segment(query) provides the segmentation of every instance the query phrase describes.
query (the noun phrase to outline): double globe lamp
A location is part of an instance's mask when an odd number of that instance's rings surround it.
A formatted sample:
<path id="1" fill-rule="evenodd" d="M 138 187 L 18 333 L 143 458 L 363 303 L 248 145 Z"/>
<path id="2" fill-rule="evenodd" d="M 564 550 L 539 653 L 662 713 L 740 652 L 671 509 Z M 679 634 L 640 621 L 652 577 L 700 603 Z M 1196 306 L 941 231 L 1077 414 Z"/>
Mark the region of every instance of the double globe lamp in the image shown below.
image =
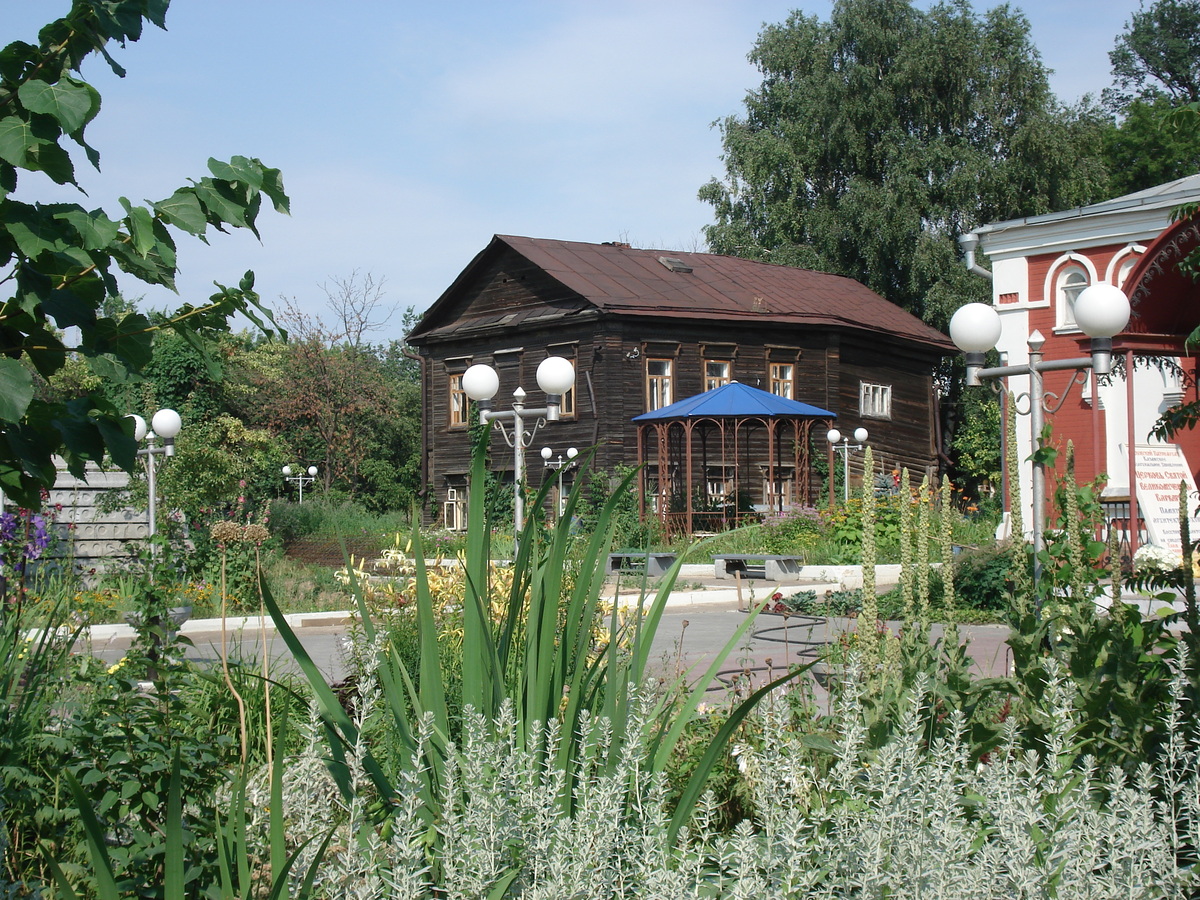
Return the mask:
<path id="1" fill-rule="evenodd" d="M 1073 380 L 1061 396 L 1047 395 L 1043 387 L 1043 373 L 1048 371 L 1075 370 L 1078 374 L 1090 368 L 1096 375 L 1106 375 L 1112 372 L 1113 337 L 1126 329 L 1131 313 L 1128 297 L 1117 286 L 1106 283 L 1094 283 L 1080 292 L 1073 304 L 1074 322 L 1090 339 L 1090 356 L 1055 360 L 1043 360 L 1042 349 L 1045 339 L 1036 329 L 1028 338 L 1028 363 L 984 368 L 986 353 L 995 348 L 1001 334 L 1001 319 L 991 304 L 967 303 L 953 315 L 949 328 L 952 340 L 964 354 L 967 386 L 979 385 L 982 381 L 1012 376 L 1029 375 L 1030 390 L 1015 399 L 1027 401 L 1027 410 L 1021 410 L 1018 403 L 1014 408 L 1030 417 L 1031 441 L 1034 459 L 1031 483 L 1032 499 L 1032 536 L 1035 553 L 1034 578 L 1036 584 L 1041 574 L 1040 552 L 1043 548 L 1046 510 L 1045 472 L 1038 456 L 1045 412 L 1056 412 L 1065 400 Z M 1046 402 L 1051 396 L 1059 402 L 1052 409 Z"/>
<path id="2" fill-rule="evenodd" d="M 145 439 L 147 446 L 137 451 L 137 455 L 146 458 L 147 466 L 148 512 L 148 534 L 152 538 L 156 535 L 157 507 L 156 456 L 161 455 L 167 457 L 173 456 L 175 452 L 174 440 L 181 431 L 182 423 L 180 415 L 173 409 L 165 408 L 159 410 L 153 415 L 149 426 L 144 418 L 135 414 L 126 416 L 134 421 L 134 438 L 139 444 Z M 164 441 L 162 446 L 155 446 L 155 440 L 160 438 Z M 156 552 L 153 544 L 150 552 Z"/>
<path id="3" fill-rule="evenodd" d="M 494 368 L 485 364 L 475 364 L 466 369 L 462 377 L 462 391 L 478 405 L 481 423 L 499 422 L 505 442 L 514 449 L 514 532 L 519 535 L 524 525 L 523 506 L 524 452 L 531 444 L 539 428 L 546 422 L 559 421 L 562 397 L 575 383 L 575 370 L 569 360 L 558 356 L 550 356 L 540 363 L 536 372 L 537 385 L 546 395 L 546 406 L 539 408 L 526 408 L 525 403 L 526 392 L 519 385 L 514 392 L 511 410 L 499 411 L 493 410 L 493 400 L 499 389 L 499 375 Z M 508 418 L 513 424 L 511 436 L 505 429 L 503 422 Z M 526 418 L 534 418 L 532 426 L 526 431 Z"/>

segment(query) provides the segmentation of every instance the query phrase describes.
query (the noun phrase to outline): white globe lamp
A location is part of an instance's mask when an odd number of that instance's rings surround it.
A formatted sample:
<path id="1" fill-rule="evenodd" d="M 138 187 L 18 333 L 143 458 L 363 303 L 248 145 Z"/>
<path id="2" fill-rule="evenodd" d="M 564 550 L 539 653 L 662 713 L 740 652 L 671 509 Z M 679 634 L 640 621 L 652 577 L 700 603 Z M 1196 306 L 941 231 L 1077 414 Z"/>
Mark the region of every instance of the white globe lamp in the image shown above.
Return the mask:
<path id="1" fill-rule="evenodd" d="M 1131 309 L 1128 298 L 1123 291 L 1114 285 L 1106 283 L 1094 283 L 1080 292 L 1073 306 L 1076 324 L 1091 338 L 1091 349 L 1094 373 L 1105 376 L 1112 371 L 1112 338 L 1127 327 L 1131 313 Z"/>
<path id="2" fill-rule="evenodd" d="M 573 367 L 567 359 L 557 356 L 549 356 L 539 364 L 536 374 L 536 379 L 540 388 L 548 395 L 561 395 L 569 391 L 575 381 L 575 372 Z"/>
<path id="3" fill-rule="evenodd" d="M 469 367 L 462 376 L 462 388 L 469 398 L 477 402 L 488 401 L 495 397 L 499 389 L 499 376 L 495 369 L 485 364 L 476 364 Z"/>
<path id="4" fill-rule="evenodd" d="M 182 425 L 181 417 L 175 410 L 164 408 L 155 413 L 151 421 L 151 428 L 157 436 L 166 440 L 172 440 L 180 433 Z"/>
<path id="5" fill-rule="evenodd" d="M 140 442 L 145 439 L 148 429 L 147 423 L 143 417 L 135 414 L 125 416 L 132 419 L 134 424 L 134 435 L 135 441 Z"/>

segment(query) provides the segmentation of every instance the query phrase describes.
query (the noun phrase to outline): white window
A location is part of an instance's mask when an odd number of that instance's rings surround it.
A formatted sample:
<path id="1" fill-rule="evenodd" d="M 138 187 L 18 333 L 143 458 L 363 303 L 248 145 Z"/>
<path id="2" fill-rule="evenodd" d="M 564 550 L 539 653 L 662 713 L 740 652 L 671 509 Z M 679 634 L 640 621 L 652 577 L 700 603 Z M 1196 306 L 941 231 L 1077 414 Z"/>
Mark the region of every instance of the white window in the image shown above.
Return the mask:
<path id="1" fill-rule="evenodd" d="M 709 391 L 730 383 L 731 362 L 727 360 L 705 360 L 705 369 L 704 390 Z"/>
<path id="2" fill-rule="evenodd" d="M 1066 267 L 1058 273 L 1056 280 L 1056 302 L 1057 312 L 1056 319 L 1059 328 L 1072 329 L 1077 328 L 1074 311 L 1074 304 L 1080 292 L 1088 286 L 1089 280 L 1087 272 L 1081 266 L 1074 265 Z"/>
<path id="3" fill-rule="evenodd" d="M 860 415 L 869 417 L 882 418 L 891 418 L 891 400 L 892 390 L 890 385 L 885 385 L 860 382 Z"/>
<path id="4" fill-rule="evenodd" d="M 652 411 L 672 404 L 672 378 L 673 360 L 658 358 L 647 359 L 647 411 Z"/>
<path id="5" fill-rule="evenodd" d="M 446 494 L 446 498 L 443 502 L 443 524 L 449 531 L 466 531 L 467 523 L 466 493 L 464 488 L 448 487 Z"/>

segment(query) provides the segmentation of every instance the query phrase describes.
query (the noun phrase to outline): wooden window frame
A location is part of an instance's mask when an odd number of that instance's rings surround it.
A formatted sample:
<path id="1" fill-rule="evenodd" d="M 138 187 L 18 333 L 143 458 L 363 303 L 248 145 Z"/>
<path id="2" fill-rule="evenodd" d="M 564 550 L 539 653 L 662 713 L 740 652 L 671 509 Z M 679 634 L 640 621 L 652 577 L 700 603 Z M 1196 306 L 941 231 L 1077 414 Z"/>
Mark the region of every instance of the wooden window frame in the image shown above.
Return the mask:
<path id="1" fill-rule="evenodd" d="M 704 358 L 703 363 L 703 390 L 706 392 L 731 383 L 732 379 L 732 360 L 728 358 Z M 724 366 L 723 375 L 710 375 L 709 366 Z"/>
<path id="2" fill-rule="evenodd" d="M 789 399 L 795 400 L 795 365 L 790 362 L 769 362 L 769 386 L 771 394 Z M 780 370 L 785 368 L 789 371 L 787 376 L 783 377 L 777 374 Z M 779 385 L 786 385 L 786 393 L 782 393 L 775 388 Z"/>
<path id="3" fill-rule="evenodd" d="M 452 429 L 466 429 L 469 425 L 469 400 L 462 386 L 463 372 L 450 372 L 448 376 L 448 426 Z"/>
<path id="4" fill-rule="evenodd" d="M 645 398 L 647 412 L 663 408 L 674 402 L 673 395 L 673 385 L 675 362 L 674 357 L 648 357 L 646 361 L 645 376 L 646 393 Z M 651 372 L 651 366 L 656 363 L 665 363 L 666 374 L 655 374 Z M 656 394 L 661 402 L 655 404 Z M 660 385 L 660 390 L 655 390 L 655 384 Z"/>

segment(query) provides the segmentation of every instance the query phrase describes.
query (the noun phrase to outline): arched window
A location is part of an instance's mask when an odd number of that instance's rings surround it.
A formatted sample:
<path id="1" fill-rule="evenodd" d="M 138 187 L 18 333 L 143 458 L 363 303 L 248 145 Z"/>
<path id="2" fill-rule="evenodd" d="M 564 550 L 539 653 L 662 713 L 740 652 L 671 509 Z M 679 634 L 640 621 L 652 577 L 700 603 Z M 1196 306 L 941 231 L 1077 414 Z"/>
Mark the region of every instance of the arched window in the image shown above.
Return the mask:
<path id="1" fill-rule="evenodd" d="M 1073 329 L 1077 328 L 1074 312 L 1074 303 L 1079 294 L 1089 283 L 1088 272 L 1080 265 L 1070 265 L 1063 268 L 1058 274 L 1056 280 L 1056 317 L 1058 328 Z"/>

